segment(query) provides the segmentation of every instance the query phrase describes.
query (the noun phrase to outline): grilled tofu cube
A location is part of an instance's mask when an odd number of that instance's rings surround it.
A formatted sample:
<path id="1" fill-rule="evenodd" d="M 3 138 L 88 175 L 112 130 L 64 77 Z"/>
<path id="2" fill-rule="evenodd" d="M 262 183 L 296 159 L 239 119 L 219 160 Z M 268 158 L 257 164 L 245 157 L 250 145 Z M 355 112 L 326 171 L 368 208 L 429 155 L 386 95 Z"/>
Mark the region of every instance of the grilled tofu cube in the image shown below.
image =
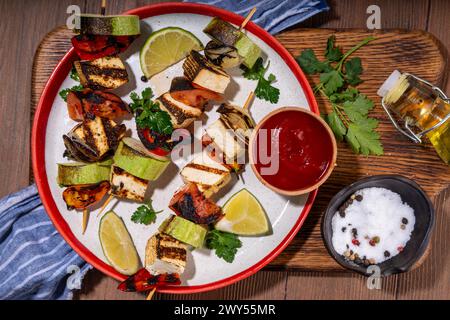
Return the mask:
<path id="1" fill-rule="evenodd" d="M 153 275 L 178 273 L 179 274 L 183 274 L 186 264 L 186 252 L 187 246 L 169 235 L 157 233 L 148 240 L 145 253 L 145 268 Z"/>
<path id="2" fill-rule="evenodd" d="M 204 150 L 201 154 L 197 156 L 181 170 L 181 175 L 185 183 L 191 182 L 197 185 L 199 190 L 208 198 L 215 194 L 231 180 L 230 169 L 211 158 L 208 154 L 207 150 Z"/>
<path id="3" fill-rule="evenodd" d="M 128 82 L 128 74 L 122 60 L 117 56 L 109 56 L 89 61 L 75 61 L 74 65 L 80 79 L 80 83 L 85 87 L 97 90 L 114 89 L 120 87 Z"/>
<path id="4" fill-rule="evenodd" d="M 217 66 L 212 63 L 199 53 L 195 51 L 191 51 L 190 55 L 186 59 L 183 65 L 184 74 L 188 79 L 190 81 L 202 87 L 218 93 L 223 94 L 228 86 L 231 80 L 229 75 L 223 70 Z"/>
<path id="5" fill-rule="evenodd" d="M 107 119 L 95 116 L 91 114 L 87 114 L 84 121 L 73 128 L 68 134 L 63 136 L 64 142 L 67 149 L 67 154 L 76 160 L 87 162 L 95 162 L 100 160 L 109 154 L 117 148 L 119 141 L 125 134 L 126 128 L 123 124 L 119 125 L 112 120 Z"/>
<path id="6" fill-rule="evenodd" d="M 139 202 L 143 202 L 144 198 L 148 185 L 148 181 L 134 176 L 122 169 L 118 167 L 113 165 L 111 169 L 111 193 L 116 197 L 130 200 Z"/>
<path id="7" fill-rule="evenodd" d="M 171 119 L 172 124 L 175 129 L 180 128 L 184 128 L 190 125 L 193 121 L 201 116 L 204 110 L 198 108 L 192 107 L 174 99 L 170 93 L 165 93 L 156 100 L 159 104 L 161 110 L 166 111 L 169 115 Z"/>
<path id="8" fill-rule="evenodd" d="M 219 119 L 207 128 L 206 127 L 206 132 L 208 136 L 217 147 L 222 151 L 225 164 L 233 164 L 240 158 L 244 155 L 245 151 L 245 144 L 240 140 L 236 136 L 233 130 L 228 129 L 222 121 L 223 120 Z"/>

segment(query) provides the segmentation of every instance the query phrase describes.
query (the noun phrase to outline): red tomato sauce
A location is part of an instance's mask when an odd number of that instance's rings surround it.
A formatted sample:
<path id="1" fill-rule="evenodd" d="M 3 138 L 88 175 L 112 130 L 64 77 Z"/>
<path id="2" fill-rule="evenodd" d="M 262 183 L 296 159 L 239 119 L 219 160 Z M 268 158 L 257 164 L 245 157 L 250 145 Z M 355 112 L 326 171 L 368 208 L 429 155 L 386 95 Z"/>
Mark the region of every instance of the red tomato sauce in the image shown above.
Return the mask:
<path id="1" fill-rule="evenodd" d="M 288 191 L 294 191 L 310 187 L 318 183 L 327 171 L 333 160 L 333 144 L 330 135 L 324 126 L 315 118 L 307 113 L 291 110 L 287 110 L 276 114 L 266 120 L 260 128 L 254 141 L 255 145 L 253 158 L 255 163 L 255 167 L 265 181 L 277 188 Z M 266 154 L 268 158 L 272 158 L 271 141 L 274 143 L 279 142 L 278 155 L 279 162 L 278 171 L 271 175 L 263 174 L 260 170 L 271 167 L 264 158 Z M 263 129 L 268 130 L 266 135 L 267 139 L 259 140 L 260 136 L 265 137 L 260 133 Z"/>

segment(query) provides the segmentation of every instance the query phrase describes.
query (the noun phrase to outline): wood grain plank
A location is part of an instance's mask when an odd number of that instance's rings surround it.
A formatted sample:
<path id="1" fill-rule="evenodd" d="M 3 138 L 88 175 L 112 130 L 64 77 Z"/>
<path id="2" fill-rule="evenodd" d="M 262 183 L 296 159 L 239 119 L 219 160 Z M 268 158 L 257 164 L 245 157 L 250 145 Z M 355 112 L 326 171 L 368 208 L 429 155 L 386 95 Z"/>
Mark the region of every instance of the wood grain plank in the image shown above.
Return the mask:
<path id="1" fill-rule="evenodd" d="M 275 266 L 284 266 L 306 270 L 336 271 L 343 269 L 333 262 L 323 245 L 320 227 L 320 219 L 332 196 L 345 186 L 367 175 L 398 174 L 410 177 L 420 184 L 430 196 L 437 195 L 448 186 L 450 179 L 450 170 L 438 157 L 431 145 L 417 145 L 412 143 L 399 133 L 389 121 L 381 106 L 380 98 L 375 94 L 388 75 L 396 68 L 426 78 L 435 83 L 442 83 L 446 68 L 446 59 L 440 45 L 434 37 L 421 31 L 406 32 L 402 31 L 374 32 L 373 35 L 378 39 L 356 53 L 362 59 L 364 68 L 363 78 L 364 82 L 358 87 L 361 91 L 375 101 L 375 108 L 370 114 L 380 121 L 379 129 L 385 149 L 385 157 L 369 157 L 354 155 L 345 143 L 339 143 L 337 166 L 327 183 L 322 186 L 310 215 L 298 235 L 288 248 L 270 265 Z M 313 48 L 319 58 L 323 56 L 326 40 L 331 34 L 335 34 L 337 43 L 346 51 L 368 35 L 367 31 L 335 31 L 328 29 L 296 29 L 282 34 L 276 37 L 294 56 L 298 56 L 303 49 Z M 320 97 L 318 101 L 321 111 L 326 112 L 329 108 L 327 101 Z M 411 60 L 426 55 L 427 64 L 413 63 Z M 310 83 L 318 83 L 318 77 L 309 77 Z M 414 172 L 410 173 L 413 166 Z"/>
<path id="2" fill-rule="evenodd" d="M 63 24 L 66 18 L 65 12 L 69 3 L 84 5 L 84 0 L 64 0 L 56 2 L 48 0 L 34 1 L 17 0 L 13 1 L 0 1 L 0 27 L 7 41 L 0 46 L 0 55 L 2 59 L 0 66 L 0 79 L 2 84 L 0 88 L 0 105 L 3 109 L 0 113 L 0 121 L 3 133 L 0 138 L 0 143 L 2 150 L 0 154 L 0 175 L 2 179 L 0 186 L 0 197 L 17 190 L 28 185 L 30 173 L 29 167 L 30 155 L 30 114 L 31 68 L 33 61 L 33 53 L 36 49 L 40 41 L 54 26 Z M 55 14 L 48 14 L 50 7 Z"/>
<path id="3" fill-rule="evenodd" d="M 368 289 L 367 284 L 367 278 L 354 273 L 350 274 L 336 273 L 306 272 L 296 272 L 290 271 L 286 289 L 286 299 L 290 300 L 294 299 L 299 300 L 321 299 L 338 300 L 344 299 L 355 300 L 365 300 L 369 299 L 384 300 L 391 300 L 396 298 L 396 290 L 397 288 L 395 275 L 381 281 L 381 289 Z"/>
<path id="4" fill-rule="evenodd" d="M 344 298 L 361 297 L 373 298 L 379 296 L 383 298 L 391 298 L 396 289 L 397 278 L 390 277 L 383 293 L 364 292 L 365 286 L 359 276 L 348 274 L 325 274 L 313 272 L 295 272 L 289 274 L 288 285 L 288 298 L 329 297 L 323 288 L 334 294 L 330 298 L 337 297 L 344 282 L 349 284 L 345 286 L 344 295 L 339 295 Z M 384 1 L 373 1 L 373 4 L 381 4 L 384 28 L 384 19 L 387 19 L 390 27 L 408 27 L 424 29 L 427 22 L 427 15 L 417 17 L 419 12 L 427 11 L 428 1 L 409 2 L 409 7 L 405 9 L 406 14 L 400 13 L 402 20 L 398 20 L 399 11 L 407 1 L 390 2 Z M 334 8 L 334 12 L 340 19 L 319 16 L 312 26 L 345 27 L 347 23 L 349 27 L 365 27 L 365 18 L 359 18 L 352 20 L 355 16 L 349 16 L 349 9 L 364 14 L 369 1 L 363 1 L 356 3 L 352 1 L 332 1 L 331 4 Z M 94 270 L 92 276 L 94 280 L 92 285 L 87 284 L 84 291 L 80 294 L 80 298 L 93 298 L 124 299 L 118 294 L 114 293 L 117 282 L 102 275 Z M 227 288 L 209 293 L 195 295 L 194 298 L 213 297 L 253 297 L 255 294 L 248 294 L 260 279 L 255 276 L 244 281 L 251 281 L 244 287 L 232 286 L 233 291 L 228 292 Z M 263 276 L 267 284 L 259 288 L 263 297 L 281 296 L 278 291 L 282 281 L 275 277 Z M 118 8 L 122 11 L 135 6 L 134 2 L 140 5 L 149 3 L 149 1 L 111 1 L 109 7 L 109 13 L 116 13 L 113 8 Z M 431 11 L 441 12 L 442 20 L 436 20 L 435 28 L 445 26 L 447 22 L 443 13 L 449 12 L 441 9 L 446 1 L 432 1 Z M 446 284 L 436 293 L 436 297 L 449 297 L 449 289 L 445 293 Z M 439 37 L 447 37 L 449 28 L 441 28 L 441 33 L 434 31 Z M 443 205 L 439 207 L 437 211 L 448 211 L 450 203 L 446 200 Z M 315 219 L 311 224 L 319 223 L 320 216 L 310 216 L 307 220 Z M 428 291 L 422 291 L 419 296 L 426 296 L 432 289 Z M 305 227 L 302 232 L 314 232 L 314 230 L 309 230 Z M 414 288 L 409 287 L 401 297 Z M 175 296 L 169 298 L 189 298 L 191 297 Z M 414 272 L 421 274 L 422 268 Z M 138 294 L 132 298 L 142 298 Z M 271 281 L 276 282 L 276 285 L 270 285 Z M 93 11 L 97 4 L 92 4 Z M 428 282 L 425 275 L 423 282 Z M 273 273 L 264 271 L 257 274 L 264 273 Z M 429 24 L 433 26 L 431 18 Z M 388 10 L 387 16 L 383 13 Z M 313 259 L 318 258 L 312 254 Z M 308 239 L 308 233 L 304 235 Z M 165 294 L 161 298 L 167 298 Z M 446 42 L 448 48 L 450 43 Z M 273 290 L 278 293 L 273 294 Z"/>
<path id="5" fill-rule="evenodd" d="M 449 214 L 450 202 L 450 189 L 448 189 L 439 195 L 434 201 L 437 214 L 435 228 L 432 239 L 432 243 L 433 249 L 428 258 L 420 269 L 412 271 L 402 275 L 399 279 L 398 288 L 398 299 L 446 299 L 450 298 L 450 271 L 448 266 L 450 265 L 450 254 L 448 250 L 450 243 L 449 235 L 450 233 L 450 218 Z"/>
<path id="6" fill-rule="evenodd" d="M 448 249 L 450 242 L 450 224 L 450 189 L 449 189 L 437 196 L 434 202 L 436 213 L 436 223 L 432 241 L 433 250 L 421 269 L 410 272 L 399 278 L 398 287 L 398 299 L 450 299 L 450 293 L 450 256 Z M 450 2 L 443 0 L 431 0 L 430 13 L 428 21 L 428 31 L 436 35 L 444 44 L 448 51 L 450 47 L 450 21 L 447 16 L 450 11 Z M 450 82 L 447 82 L 446 91 L 448 95 L 450 92 Z"/>
<path id="7" fill-rule="evenodd" d="M 188 295 L 162 295 L 161 299 L 168 300 L 231 300 L 235 299 L 250 300 L 264 300 L 268 299 L 275 300 L 281 300 L 285 299 L 285 292 L 288 273 L 281 271 L 260 271 L 254 275 L 230 286 L 220 289 L 208 292 Z"/>
<path id="8" fill-rule="evenodd" d="M 352 0 L 328 0 L 331 10 L 327 12 L 321 13 L 300 24 L 299 27 L 330 28 L 356 28 L 367 29 L 366 21 L 369 15 L 365 12 L 370 5 L 378 5 L 381 10 L 381 29 L 397 29 L 401 28 L 408 29 L 426 29 L 426 26 L 428 14 L 429 0 L 420 0 L 416 1 L 404 0 L 360 0 L 356 1 Z"/>

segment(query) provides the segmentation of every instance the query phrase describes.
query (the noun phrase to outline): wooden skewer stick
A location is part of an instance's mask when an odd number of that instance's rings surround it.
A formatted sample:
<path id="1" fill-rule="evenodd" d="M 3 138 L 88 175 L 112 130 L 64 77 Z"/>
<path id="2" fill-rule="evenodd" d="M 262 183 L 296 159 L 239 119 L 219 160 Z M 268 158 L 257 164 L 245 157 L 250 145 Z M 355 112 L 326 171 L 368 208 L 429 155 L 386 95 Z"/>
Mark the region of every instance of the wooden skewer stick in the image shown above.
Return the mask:
<path id="1" fill-rule="evenodd" d="M 88 210 L 86 207 L 83 211 L 83 215 L 82 228 L 82 234 L 84 235 L 87 228 L 88 221 L 89 219 L 89 215 L 90 215 Z"/>
<path id="2" fill-rule="evenodd" d="M 249 13 L 246 18 L 241 25 L 239 29 L 240 30 L 244 29 L 247 24 L 252 18 L 257 9 L 255 6 Z"/>
<path id="3" fill-rule="evenodd" d="M 243 106 L 244 111 L 245 110 L 248 110 L 255 96 L 254 92 L 252 90 L 249 95 Z"/>
<path id="4" fill-rule="evenodd" d="M 97 216 L 98 217 L 102 214 L 105 209 L 112 200 L 114 197 L 114 195 L 110 194 L 110 195 L 106 201 L 104 203 L 100 209 L 100 210 Z"/>
<path id="5" fill-rule="evenodd" d="M 152 289 L 149 293 L 146 298 L 146 300 L 152 300 L 153 296 L 154 295 L 156 291 L 156 287 Z"/>
<path id="6" fill-rule="evenodd" d="M 103 17 L 106 13 L 106 0 L 102 0 L 101 5 L 101 15 L 103 15 Z"/>

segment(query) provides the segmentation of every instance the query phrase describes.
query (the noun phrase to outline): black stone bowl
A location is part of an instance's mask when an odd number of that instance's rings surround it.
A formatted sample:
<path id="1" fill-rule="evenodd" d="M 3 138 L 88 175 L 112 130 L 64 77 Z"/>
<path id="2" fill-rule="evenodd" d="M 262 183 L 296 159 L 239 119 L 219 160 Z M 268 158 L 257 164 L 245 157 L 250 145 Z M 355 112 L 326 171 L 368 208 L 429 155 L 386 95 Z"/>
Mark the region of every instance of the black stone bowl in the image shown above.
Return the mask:
<path id="1" fill-rule="evenodd" d="M 336 194 L 330 202 L 322 221 L 322 234 L 328 251 L 333 258 L 342 266 L 367 276 L 371 275 L 374 271 L 365 266 L 354 263 L 335 251 L 332 244 L 332 218 L 342 204 L 348 199 L 357 191 L 361 189 L 373 187 L 380 187 L 388 189 L 400 195 L 403 201 L 413 208 L 416 220 L 413 232 L 411 237 L 403 251 L 394 257 L 379 264 L 380 272 L 381 277 L 408 271 L 424 254 L 429 243 L 431 233 L 434 223 L 434 209 L 430 200 L 418 184 L 413 181 L 402 176 L 394 175 L 379 175 L 360 180 L 346 187 Z"/>

